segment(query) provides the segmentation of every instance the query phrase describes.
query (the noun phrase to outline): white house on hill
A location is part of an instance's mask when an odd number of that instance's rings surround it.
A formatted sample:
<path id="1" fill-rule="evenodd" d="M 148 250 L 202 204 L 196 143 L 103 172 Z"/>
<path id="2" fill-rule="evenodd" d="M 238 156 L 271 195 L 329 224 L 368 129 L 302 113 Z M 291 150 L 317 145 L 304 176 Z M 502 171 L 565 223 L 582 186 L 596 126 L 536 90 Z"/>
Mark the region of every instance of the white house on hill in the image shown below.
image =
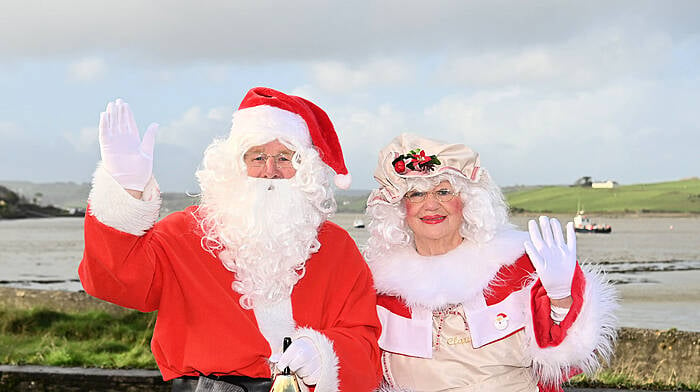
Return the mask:
<path id="1" fill-rule="evenodd" d="M 608 181 L 600 182 L 592 182 L 591 186 L 592 188 L 603 189 L 611 189 L 618 185 L 617 182 L 610 180 L 606 180 Z"/>

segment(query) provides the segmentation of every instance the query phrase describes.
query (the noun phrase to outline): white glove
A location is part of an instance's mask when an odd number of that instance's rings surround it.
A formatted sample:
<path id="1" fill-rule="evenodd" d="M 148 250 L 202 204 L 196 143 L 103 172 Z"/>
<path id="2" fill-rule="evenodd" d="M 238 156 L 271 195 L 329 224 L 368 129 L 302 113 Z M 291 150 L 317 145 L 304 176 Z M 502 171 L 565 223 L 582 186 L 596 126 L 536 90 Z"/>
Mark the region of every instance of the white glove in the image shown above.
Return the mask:
<path id="1" fill-rule="evenodd" d="M 525 248 L 548 295 L 552 299 L 562 299 L 570 296 L 573 277 L 576 266 L 576 239 L 572 221 L 567 224 L 567 243 L 564 242 L 561 225 L 557 219 L 549 219 L 542 215 L 539 219 L 540 229 L 534 219 L 528 222 L 530 241 L 525 242 Z"/>
<path id="2" fill-rule="evenodd" d="M 143 191 L 152 174 L 153 160 L 153 151 L 158 124 L 152 123 L 145 133 L 142 141 L 132 113 L 127 103 L 118 98 L 115 102 L 109 102 L 105 112 L 101 112 L 99 126 L 99 138 L 101 155 L 105 168 L 120 185 L 126 189 Z"/>
<path id="3" fill-rule="evenodd" d="M 301 337 L 293 341 L 291 345 L 282 353 L 276 365 L 277 369 L 281 372 L 284 368 L 289 367 L 291 371 L 295 373 L 307 385 L 316 385 L 319 380 L 321 372 L 321 357 L 310 338 Z"/>

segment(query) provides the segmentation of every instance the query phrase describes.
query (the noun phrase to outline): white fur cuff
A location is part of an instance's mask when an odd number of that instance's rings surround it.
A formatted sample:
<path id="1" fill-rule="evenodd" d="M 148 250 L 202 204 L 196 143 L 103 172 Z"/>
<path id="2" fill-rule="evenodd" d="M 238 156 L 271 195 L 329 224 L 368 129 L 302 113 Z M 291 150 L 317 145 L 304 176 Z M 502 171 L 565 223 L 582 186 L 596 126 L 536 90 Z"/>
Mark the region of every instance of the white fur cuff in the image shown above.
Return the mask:
<path id="1" fill-rule="evenodd" d="M 588 374 L 592 374 L 600 365 L 601 360 L 608 362 L 613 354 L 617 332 L 616 328 L 617 320 L 614 312 L 618 307 L 616 290 L 607 280 L 601 271 L 585 271 L 584 275 L 586 280 L 583 303 L 579 315 L 567 332 L 565 339 L 558 346 L 543 348 L 539 347 L 533 334 L 533 328 L 531 324 L 527 326 L 528 336 L 529 353 L 533 360 L 533 370 L 540 381 L 546 384 L 553 384 L 557 385 L 564 381 L 563 377 L 573 368 L 578 369 Z"/>
<path id="2" fill-rule="evenodd" d="M 333 343 L 323 334 L 315 330 L 308 328 L 298 328 L 293 338 L 295 340 L 302 337 L 309 338 L 313 343 L 315 347 L 320 354 L 322 363 L 321 368 L 321 374 L 318 382 L 315 388 L 315 392 L 339 392 L 338 359 L 333 349 Z"/>
<path id="3" fill-rule="evenodd" d="M 142 200 L 135 199 L 114 179 L 104 167 L 101 162 L 94 173 L 92 187 L 88 198 L 90 209 L 90 214 L 96 217 L 100 222 L 117 230 L 138 236 L 142 235 L 154 225 L 159 216 L 161 201 L 158 185 L 152 176 L 144 190 Z"/>

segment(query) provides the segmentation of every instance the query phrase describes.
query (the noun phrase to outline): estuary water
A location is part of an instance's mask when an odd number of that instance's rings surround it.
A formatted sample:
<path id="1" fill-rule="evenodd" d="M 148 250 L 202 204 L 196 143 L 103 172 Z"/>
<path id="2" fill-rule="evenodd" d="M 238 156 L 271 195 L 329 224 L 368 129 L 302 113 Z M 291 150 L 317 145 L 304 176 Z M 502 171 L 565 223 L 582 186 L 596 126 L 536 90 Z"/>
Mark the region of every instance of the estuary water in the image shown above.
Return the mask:
<path id="1" fill-rule="evenodd" d="M 583 263 L 598 264 L 620 291 L 622 306 L 618 313 L 621 326 L 660 329 L 677 328 L 681 330 L 700 331 L 700 244 L 700 217 L 615 217 L 599 218 L 592 216 L 593 221 L 610 224 L 613 228 L 612 234 L 577 234 L 578 256 Z M 74 291 L 83 290 L 76 273 L 83 251 L 83 220 L 79 218 L 53 218 L 46 219 L 0 220 L 0 285 L 21 288 L 45 289 Z M 368 236 L 366 229 L 353 227 L 353 220 L 364 217 L 360 214 L 337 214 L 332 220 L 348 230 L 358 244 L 363 246 Z M 530 216 L 514 216 L 513 221 L 520 229 L 525 229 Z M 557 216 L 563 223 L 572 217 Z"/>

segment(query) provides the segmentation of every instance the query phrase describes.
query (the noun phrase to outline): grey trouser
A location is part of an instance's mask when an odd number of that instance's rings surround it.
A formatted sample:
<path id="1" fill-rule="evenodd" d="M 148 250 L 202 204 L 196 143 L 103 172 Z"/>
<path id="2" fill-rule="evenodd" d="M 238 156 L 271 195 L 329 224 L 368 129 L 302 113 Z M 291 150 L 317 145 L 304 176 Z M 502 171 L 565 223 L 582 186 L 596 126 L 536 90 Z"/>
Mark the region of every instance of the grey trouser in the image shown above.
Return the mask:
<path id="1" fill-rule="evenodd" d="M 244 389 L 236 385 L 231 384 L 221 381 L 210 379 L 206 377 L 200 377 L 194 392 L 246 392 Z"/>
<path id="2" fill-rule="evenodd" d="M 172 392 L 246 392 L 241 387 L 224 382 L 211 379 L 205 377 L 201 377 L 198 379 L 177 379 L 173 380 L 172 388 Z"/>

